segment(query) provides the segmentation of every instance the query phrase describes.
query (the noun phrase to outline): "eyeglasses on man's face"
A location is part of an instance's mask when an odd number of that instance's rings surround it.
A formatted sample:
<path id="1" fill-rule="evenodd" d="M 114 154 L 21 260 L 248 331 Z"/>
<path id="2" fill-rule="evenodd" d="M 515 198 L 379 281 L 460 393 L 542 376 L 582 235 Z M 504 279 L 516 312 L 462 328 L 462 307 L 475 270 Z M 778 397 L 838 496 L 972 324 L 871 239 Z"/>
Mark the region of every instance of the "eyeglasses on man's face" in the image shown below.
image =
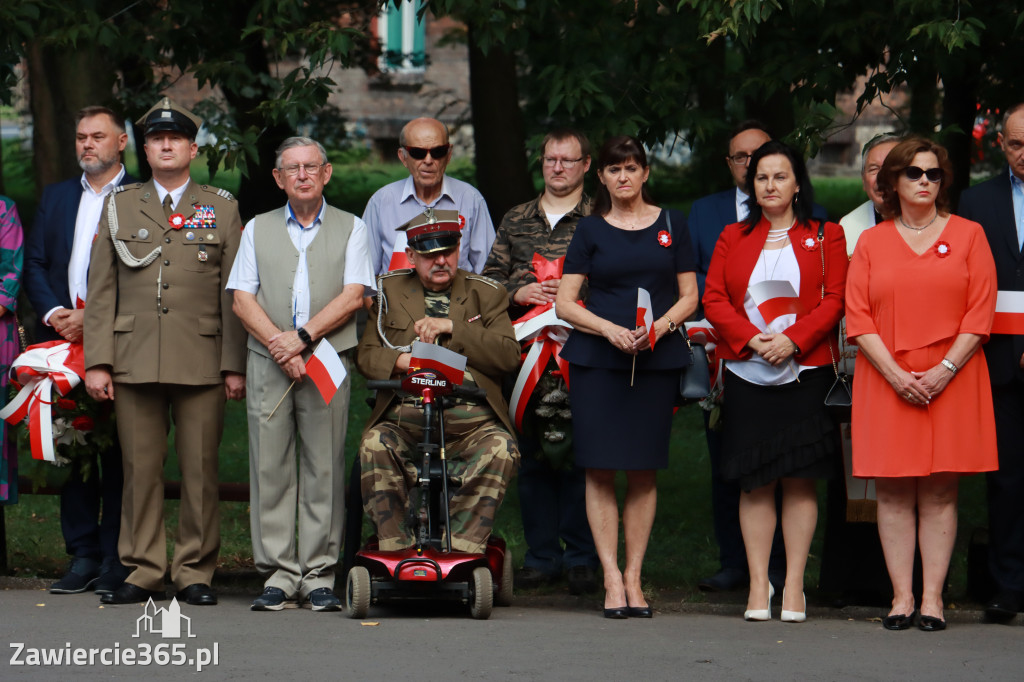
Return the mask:
<path id="1" fill-rule="evenodd" d="M 279 170 L 287 176 L 291 177 L 295 176 L 299 173 L 299 169 L 304 169 L 307 176 L 312 176 L 318 173 L 321 168 L 328 164 L 322 163 L 318 164 L 293 164 L 282 167 Z"/>
<path id="2" fill-rule="evenodd" d="M 570 170 L 578 163 L 582 161 L 582 157 L 574 159 L 565 159 L 554 157 L 543 157 L 542 162 L 545 167 L 552 168 L 559 164 L 566 170 Z"/>
<path id="3" fill-rule="evenodd" d="M 435 160 L 441 160 L 447 156 L 451 148 L 450 143 L 429 148 L 406 146 L 402 147 L 408 155 L 415 160 L 421 160 L 425 159 L 428 153 Z"/>
<path id="4" fill-rule="evenodd" d="M 745 152 L 739 152 L 735 154 L 727 157 L 728 161 L 734 165 L 739 166 L 748 164 L 752 155 Z"/>

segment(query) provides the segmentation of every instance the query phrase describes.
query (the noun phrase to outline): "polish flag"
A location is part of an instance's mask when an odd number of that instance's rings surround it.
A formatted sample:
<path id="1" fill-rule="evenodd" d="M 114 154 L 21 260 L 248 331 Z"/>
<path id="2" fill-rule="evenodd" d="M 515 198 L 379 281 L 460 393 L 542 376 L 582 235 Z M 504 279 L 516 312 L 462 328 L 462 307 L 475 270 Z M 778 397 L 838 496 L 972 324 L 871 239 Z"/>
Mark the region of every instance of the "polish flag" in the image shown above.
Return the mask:
<path id="1" fill-rule="evenodd" d="M 774 320 L 784 315 L 793 314 L 798 315 L 805 311 L 791 283 L 785 280 L 765 280 L 749 287 L 749 293 L 764 320 L 766 325 L 770 325 Z"/>
<path id="2" fill-rule="evenodd" d="M 991 334 L 999 334 L 1020 335 L 1024 334 L 1024 291 L 1004 291 L 1000 290 L 997 294 L 995 313 L 991 330 Z"/>
<path id="3" fill-rule="evenodd" d="M 651 349 L 653 350 L 655 345 L 656 335 L 653 326 L 653 320 L 654 322 L 651 300 L 649 292 L 642 288 L 638 288 L 638 293 L 636 317 L 636 327 L 644 326 L 647 331 Z"/>
<path id="4" fill-rule="evenodd" d="M 307 374 L 317 388 L 324 400 L 328 405 L 346 377 L 347 373 L 342 361 L 333 347 L 326 339 L 322 339 L 305 366 Z"/>
<path id="5" fill-rule="evenodd" d="M 463 382 L 467 359 L 465 356 L 440 346 L 419 341 L 415 341 L 412 345 L 411 357 L 409 363 L 410 370 L 427 369 L 433 369 L 440 372 L 453 383 L 461 386 Z"/>
<path id="6" fill-rule="evenodd" d="M 405 252 L 407 244 L 407 234 L 403 231 L 397 231 L 392 256 L 387 270 L 392 271 L 400 269 L 412 268 L 411 262 Z"/>

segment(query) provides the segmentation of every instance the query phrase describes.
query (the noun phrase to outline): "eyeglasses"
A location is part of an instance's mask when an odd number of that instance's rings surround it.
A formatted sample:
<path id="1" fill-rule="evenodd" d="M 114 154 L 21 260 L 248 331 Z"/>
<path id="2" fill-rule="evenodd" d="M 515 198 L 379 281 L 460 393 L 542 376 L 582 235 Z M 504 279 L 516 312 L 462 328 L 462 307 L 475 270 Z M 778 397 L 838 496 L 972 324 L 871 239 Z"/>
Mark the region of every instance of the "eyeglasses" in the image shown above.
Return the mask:
<path id="1" fill-rule="evenodd" d="M 943 180 L 944 173 L 942 168 L 932 168 L 925 170 L 915 166 L 909 166 L 904 169 L 903 173 L 906 178 L 913 182 L 917 181 L 924 175 L 930 183 L 939 183 Z"/>
<path id="2" fill-rule="evenodd" d="M 307 175 L 312 176 L 318 173 L 321 167 L 322 167 L 328 164 L 293 164 L 278 169 L 287 176 L 296 176 L 298 173 L 300 168 L 305 170 Z"/>
<path id="3" fill-rule="evenodd" d="M 425 159 L 428 153 L 435 160 L 440 160 L 447 156 L 451 148 L 451 144 L 445 144 L 430 148 L 403 146 L 403 148 L 409 156 L 416 160 L 421 160 Z"/>
<path id="4" fill-rule="evenodd" d="M 727 156 L 728 161 L 734 165 L 745 165 L 750 161 L 751 155 L 745 152 L 740 152 L 736 154 L 731 156 Z"/>
<path id="5" fill-rule="evenodd" d="M 545 167 L 553 168 L 560 163 L 563 169 L 570 170 L 578 163 L 582 161 L 582 157 L 575 159 L 564 159 L 552 157 L 543 157 L 542 162 Z"/>

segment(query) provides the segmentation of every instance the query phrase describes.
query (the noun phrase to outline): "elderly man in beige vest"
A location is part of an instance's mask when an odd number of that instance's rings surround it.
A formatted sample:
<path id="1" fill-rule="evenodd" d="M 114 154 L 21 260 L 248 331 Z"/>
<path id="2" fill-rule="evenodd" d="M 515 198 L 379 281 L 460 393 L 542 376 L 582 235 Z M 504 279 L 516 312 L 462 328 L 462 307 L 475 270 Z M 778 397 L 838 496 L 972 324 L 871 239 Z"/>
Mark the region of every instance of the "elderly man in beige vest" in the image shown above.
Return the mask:
<path id="1" fill-rule="evenodd" d="M 333 593 L 334 573 L 342 541 L 344 497 L 344 447 L 351 385 L 347 378 L 327 405 L 306 372 L 306 363 L 318 342 L 324 338 L 341 354 L 357 344 L 355 313 L 361 306 L 365 287 L 373 286 L 367 247 L 366 226 L 360 218 L 325 204 L 322 191 L 333 173 L 323 146 L 308 137 L 291 137 L 278 148 L 274 177 L 289 199 L 284 207 L 255 217 L 246 226 L 227 288 L 234 291 L 234 309 L 248 332 L 247 406 L 250 444 L 251 532 L 256 568 L 267 577 L 263 593 L 251 604 L 254 611 L 274 611 L 304 603 L 316 611 L 339 611 L 341 603 Z M 301 444 L 296 470 L 296 432 Z"/>

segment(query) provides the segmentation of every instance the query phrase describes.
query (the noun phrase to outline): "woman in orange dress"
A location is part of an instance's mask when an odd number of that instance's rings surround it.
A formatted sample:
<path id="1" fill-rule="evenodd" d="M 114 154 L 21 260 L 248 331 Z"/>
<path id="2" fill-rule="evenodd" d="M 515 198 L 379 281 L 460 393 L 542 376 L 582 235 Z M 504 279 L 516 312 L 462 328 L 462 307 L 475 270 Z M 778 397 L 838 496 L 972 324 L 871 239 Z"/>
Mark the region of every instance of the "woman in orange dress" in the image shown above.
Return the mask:
<path id="1" fill-rule="evenodd" d="M 953 177 L 945 148 L 925 139 L 912 137 L 895 147 L 886 159 L 876 181 L 885 201 L 886 214 L 893 217 L 862 234 L 853 256 L 847 280 L 847 332 L 868 362 L 855 373 L 852 427 L 854 476 L 876 478 L 879 533 L 894 593 L 892 607 L 882 626 L 898 631 L 912 627 L 916 613 L 911 581 L 916 545 L 920 547 L 923 565 L 923 587 L 918 626 L 924 631 L 944 630 L 942 592 L 956 535 L 958 482 L 960 474 L 995 470 L 998 466 L 994 420 L 988 372 L 981 345 L 988 337 L 994 314 L 997 287 L 994 263 L 981 225 L 949 214 L 948 188 Z"/>

